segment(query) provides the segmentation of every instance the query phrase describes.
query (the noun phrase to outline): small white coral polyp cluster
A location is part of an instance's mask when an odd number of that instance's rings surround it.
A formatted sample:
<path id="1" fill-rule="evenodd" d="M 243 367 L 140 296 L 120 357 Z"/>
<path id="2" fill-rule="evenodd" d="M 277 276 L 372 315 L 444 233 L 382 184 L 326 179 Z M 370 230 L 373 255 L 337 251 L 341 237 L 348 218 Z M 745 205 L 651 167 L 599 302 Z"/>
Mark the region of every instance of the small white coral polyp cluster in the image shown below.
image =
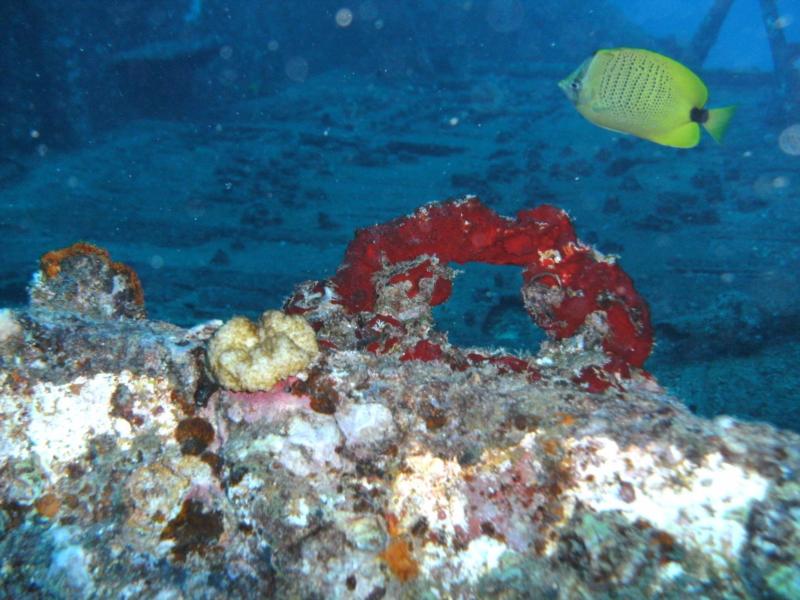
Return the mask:
<path id="1" fill-rule="evenodd" d="M 209 343 L 207 354 L 210 367 L 219 384 L 230 390 L 251 392 L 271 389 L 279 380 L 304 370 L 319 352 L 314 330 L 301 316 L 287 315 L 279 311 L 271 310 L 263 313 L 257 324 L 244 317 L 234 317 L 217 330 Z"/>

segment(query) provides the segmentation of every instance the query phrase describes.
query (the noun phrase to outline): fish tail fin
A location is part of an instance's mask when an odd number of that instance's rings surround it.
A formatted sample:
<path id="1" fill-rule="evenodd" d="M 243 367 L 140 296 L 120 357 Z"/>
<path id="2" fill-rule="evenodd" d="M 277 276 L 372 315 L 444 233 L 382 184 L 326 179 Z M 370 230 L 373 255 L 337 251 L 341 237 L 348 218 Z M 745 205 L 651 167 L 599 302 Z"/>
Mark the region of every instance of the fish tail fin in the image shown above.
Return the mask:
<path id="1" fill-rule="evenodd" d="M 728 128 L 730 122 L 737 108 L 735 105 L 726 107 L 711 109 L 708 112 L 708 118 L 703 125 L 710 135 L 720 144 Z"/>

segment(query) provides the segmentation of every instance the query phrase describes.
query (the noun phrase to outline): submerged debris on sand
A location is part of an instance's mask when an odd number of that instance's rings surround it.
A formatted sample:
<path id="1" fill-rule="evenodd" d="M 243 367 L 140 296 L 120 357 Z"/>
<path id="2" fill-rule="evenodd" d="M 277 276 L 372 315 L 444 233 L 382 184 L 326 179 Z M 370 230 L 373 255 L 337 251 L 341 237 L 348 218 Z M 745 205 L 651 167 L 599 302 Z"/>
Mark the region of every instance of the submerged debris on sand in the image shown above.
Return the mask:
<path id="1" fill-rule="evenodd" d="M 301 597 L 350 598 L 683 597 L 688 591 L 706 597 L 796 597 L 800 591 L 800 484 L 800 436 L 724 417 L 711 421 L 694 416 L 640 368 L 651 346 L 645 305 L 631 285 L 588 298 L 585 287 L 568 285 L 566 274 L 528 279 L 548 286 L 525 305 L 547 311 L 552 338 L 536 356 L 506 356 L 495 350 L 454 348 L 434 327 L 429 305 L 448 296 L 452 272 L 422 233 L 420 215 L 469 209 L 508 231 L 517 226 L 470 200 L 433 206 L 360 236 L 412 230 L 421 251 L 412 257 L 381 258 L 363 273 L 371 283 L 367 300 L 341 297 L 365 280 L 351 278 L 356 253 L 330 282 L 302 284 L 287 302 L 285 312 L 303 315 L 316 331 L 321 353 L 308 365 L 267 390 L 242 392 L 221 388 L 206 358 L 207 343 L 222 322 L 208 322 L 189 329 L 144 319 L 137 279 L 102 252 L 68 252 L 55 274 L 38 274 L 28 310 L 0 312 L 0 553 L 4 558 L 0 585 L 12 597 Z M 565 336 L 557 333 L 565 298 L 600 299 Z M 611 264 L 572 238 L 568 245 L 602 270 Z M 647 345 L 644 352 L 620 352 L 620 331 Z M 571 263 L 555 258 L 555 245 L 543 254 L 555 270 Z"/>

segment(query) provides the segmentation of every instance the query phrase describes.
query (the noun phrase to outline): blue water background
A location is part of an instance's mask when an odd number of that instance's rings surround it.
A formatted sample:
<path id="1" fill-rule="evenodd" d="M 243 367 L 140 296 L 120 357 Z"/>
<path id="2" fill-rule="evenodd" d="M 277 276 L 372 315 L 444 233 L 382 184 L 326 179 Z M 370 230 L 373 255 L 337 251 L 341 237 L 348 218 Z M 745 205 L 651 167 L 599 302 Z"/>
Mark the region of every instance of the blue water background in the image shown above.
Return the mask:
<path id="1" fill-rule="evenodd" d="M 658 345 L 647 367 L 694 410 L 709 416 L 727 413 L 800 429 L 795 365 L 800 357 L 799 231 L 800 158 L 780 147 L 781 136 L 800 116 L 785 109 L 772 76 L 772 60 L 757 0 L 737 0 L 705 63 L 689 65 L 707 79 L 713 104 L 736 103 L 741 107 L 725 145 L 717 146 L 706 135 L 699 148 L 679 152 L 599 129 L 581 119 L 554 85 L 596 47 L 638 45 L 674 55 L 690 40 L 712 1 L 534 2 L 515 0 L 310 2 L 120 1 L 112 2 L 36 2 L 0 7 L 5 44 L 0 51 L 0 229 L 5 242 L 0 304 L 19 307 L 25 303 L 25 287 L 41 253 L 85 238 L 110 249 L 114 258 L 134 266 L 143 280 L 150 317 L 185 324 L 277 307 L 299 281 L 332 276 L 355 229 L 404 214 L 427 202 L 474 193 L 504 215 L 543 201 L 563 207 L 574 216 L 580 237 L 620 260 L 652 307 Z M 438 324 L 456 342 L 534 352 L 541 337 L 521 308 L 516 269 L 466 266 L 450 302 L 437 311 Z M 787 39 L 800 42 L 800 8 L 795 2 L 777 2 Z"/>

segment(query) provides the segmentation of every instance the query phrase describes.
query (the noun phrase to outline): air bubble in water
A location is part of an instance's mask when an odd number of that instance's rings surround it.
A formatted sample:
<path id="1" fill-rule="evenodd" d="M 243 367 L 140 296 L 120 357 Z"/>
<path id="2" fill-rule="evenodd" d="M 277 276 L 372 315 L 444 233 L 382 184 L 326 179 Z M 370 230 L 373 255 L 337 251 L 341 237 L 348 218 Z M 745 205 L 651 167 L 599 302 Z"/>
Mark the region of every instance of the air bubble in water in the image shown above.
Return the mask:
<path id="1" fill-rule="evenodd" d="M 343 7 L 337 11 L 335 16 L 335 20 L 338 26 L 343 28 L 347 27 L 352 23 L 353 19 L 353 13 L 349 8 Z"/>
<path id="2" fill-rule="evenodd" d="M 800 124 L 793 124 L 782 131 L 778 140 L 779 146 L 784 153 L 795 156 L 800 156 Z"/>

